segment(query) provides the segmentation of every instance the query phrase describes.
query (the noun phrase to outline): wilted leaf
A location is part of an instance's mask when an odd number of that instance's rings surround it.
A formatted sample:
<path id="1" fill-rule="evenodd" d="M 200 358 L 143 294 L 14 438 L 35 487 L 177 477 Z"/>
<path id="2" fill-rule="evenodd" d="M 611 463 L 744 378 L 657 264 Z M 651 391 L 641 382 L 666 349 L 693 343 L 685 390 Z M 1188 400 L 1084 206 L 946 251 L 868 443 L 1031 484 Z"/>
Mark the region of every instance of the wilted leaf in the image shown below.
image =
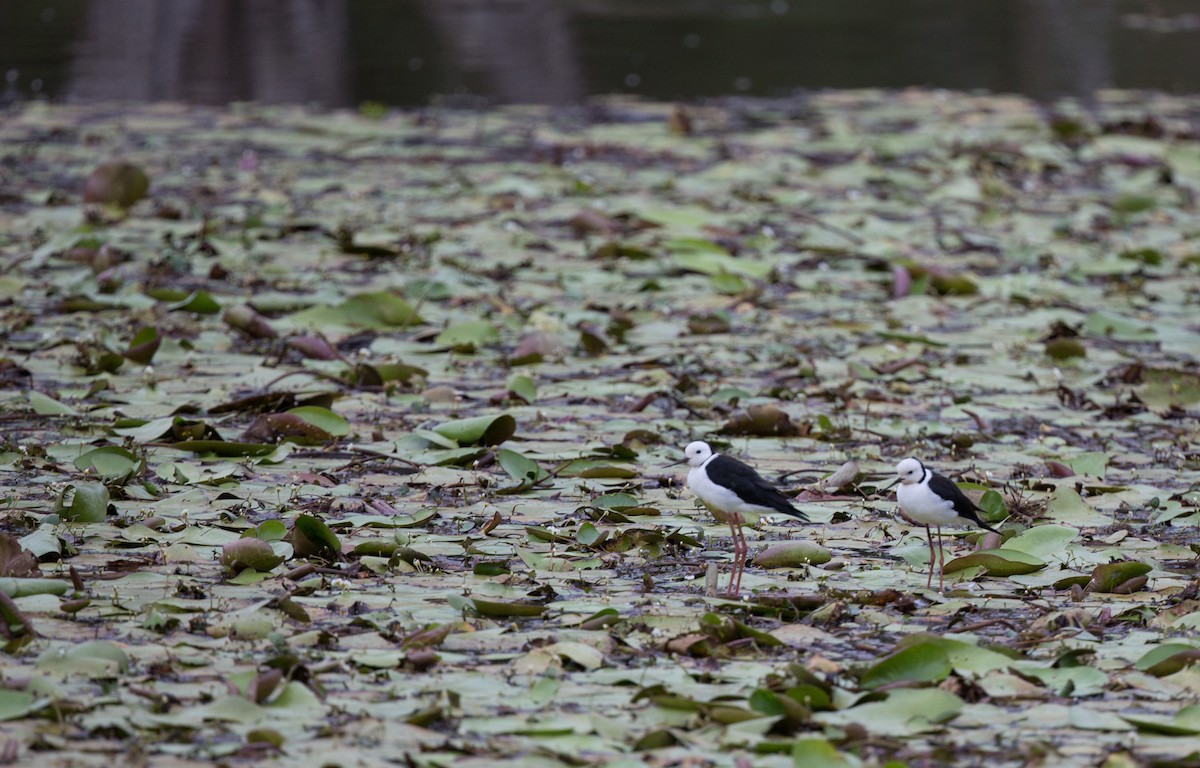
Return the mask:
<path id="1" fill-rule="evenodd" d="M 252 338 L 267 339 L 276 337 L 276 332 L 272 327 L 267 319 L 247 304 L 239 304 L 228 308 L 223 315 L 224 322 L 230 326 L 245 333 Z"/>
<path id="2" fill-rule="evenodd" d="M 146 196 L 150 186 L 149 178 L 139 166 L 125 161 L 110 161 L 101 164 L 94 169 L 84 185 L 83 199 L 85 203 L 99 203 L 128 208 Z"/>
<path id="3" fill-rule="evenodd" d="M 787 413 L 772 405 L 754 405 L 732 417 L 719 431 L 721 434 L 765 436 L 796 436 L 804 433 L 799 426 L 793 423 Z"/>
<path id="4" fill-rule="evenodd" d="M 32 553 L 24 549 L 17 539 L 6 533 L 0 533 L 0 577 L 24 577 L 38 571 L 38 561 Z"/>

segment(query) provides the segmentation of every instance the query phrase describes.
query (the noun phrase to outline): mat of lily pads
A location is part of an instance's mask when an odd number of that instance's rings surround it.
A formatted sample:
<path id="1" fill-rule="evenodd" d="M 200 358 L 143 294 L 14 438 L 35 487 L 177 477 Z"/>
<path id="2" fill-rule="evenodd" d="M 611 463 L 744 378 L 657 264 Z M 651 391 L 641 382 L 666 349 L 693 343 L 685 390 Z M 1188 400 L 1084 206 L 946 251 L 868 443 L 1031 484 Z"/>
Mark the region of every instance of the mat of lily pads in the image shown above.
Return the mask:
<path id="1" fill-rule="evenodd" d="M 690 107 L 604 100 L 585 107 L 318 113 L 289 108 L 23 104 L 0 116 L 0 761 L 45 765 L 487 766 L 508 758 L 526 766 L 1193 765 L 1200 759 L 1198 535 L 1200 513 L 1200 99 L 1120 93 L 1045 108 L 1019 98 L 915 91 L 827 93 L 781 102 L 731 101 Z M 711 597 L 710 563 L 727 583 L 730 537 L 682 488 L 681 446 L 704 438 L 778 482 L 813 521 L 753 520 L 742 600 Z M 888 484 L 895 462 L 912 454 L 962 484 L 1004 536 L 946 530 L 946 593 L 928 589 L 925 531 L 899 520 Z"/>

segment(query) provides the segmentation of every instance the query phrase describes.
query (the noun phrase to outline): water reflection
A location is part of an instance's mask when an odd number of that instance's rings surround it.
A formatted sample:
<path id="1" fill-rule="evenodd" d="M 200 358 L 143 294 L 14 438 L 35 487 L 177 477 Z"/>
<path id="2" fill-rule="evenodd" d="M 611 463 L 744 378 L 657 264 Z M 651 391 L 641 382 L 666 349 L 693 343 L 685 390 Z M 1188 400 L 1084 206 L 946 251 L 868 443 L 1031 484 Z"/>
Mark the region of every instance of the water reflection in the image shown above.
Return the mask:
<path id="1" fill-rule="evenodd" d="M 476 96 L 502 102 L 571 103 L 598 93 L 627 92 L 662 99 L 688 99 L 737 93 L 780 97 L 802 88 L 931 86 L 1027 93 L 1039 98 L 1087 94 L 1107 86 L 1200 92 L 1200 19 L 1193 0 L 1158 0 L 1150 10 L 1140 0 L 719 0 L 254 0 L 0 0 L 0 71 L 5 72 L 9 97 L 37 95 L 71 99 L 172 100 L 214 104 L 240 100 L 344 106 L 371 100 L 392 104 L 423 104 L 438 95 Z"/>

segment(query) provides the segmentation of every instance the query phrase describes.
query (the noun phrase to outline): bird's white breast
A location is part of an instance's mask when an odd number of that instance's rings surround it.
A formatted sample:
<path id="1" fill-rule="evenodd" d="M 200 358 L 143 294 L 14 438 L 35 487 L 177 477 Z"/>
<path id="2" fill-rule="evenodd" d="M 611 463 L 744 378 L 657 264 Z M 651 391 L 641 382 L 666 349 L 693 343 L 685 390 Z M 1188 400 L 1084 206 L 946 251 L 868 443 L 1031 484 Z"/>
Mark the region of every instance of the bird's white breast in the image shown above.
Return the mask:
<path id="1" fill-rule="evenodd" d="M 710 462 L 706 462 L 705 466 L 693 468 L 689 471 L 687 483 L 689 490 L 697 496 L 714 514 L 720 521 L 724 522 L 724 516 L 718 513 L 743 515 L 748 512 L 769 513 L 773 511 L 768 508 L 746 503 L 735 493 L 731 490 L 710 480 L 703 468 Z"/>
<path id="2" fill-rule="evenodd" d="M 924 525 L 941 526 L 956 525 L 966 522 L 956 513 L 952 502 L 937 495 L 925 484 L 901 484 L 897 490 L 897 500 L 901 509 L 909 518 Z"/>

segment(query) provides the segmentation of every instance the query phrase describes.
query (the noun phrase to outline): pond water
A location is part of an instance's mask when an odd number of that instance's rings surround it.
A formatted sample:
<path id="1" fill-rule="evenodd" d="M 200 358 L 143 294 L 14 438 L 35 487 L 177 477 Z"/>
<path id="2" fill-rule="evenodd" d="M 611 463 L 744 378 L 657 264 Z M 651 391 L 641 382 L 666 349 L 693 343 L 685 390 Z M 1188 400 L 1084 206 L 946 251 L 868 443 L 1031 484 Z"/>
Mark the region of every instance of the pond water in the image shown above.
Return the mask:
<path id="1" fill-rule="evenodd" d="M 624 93 L 669 100 L 734 95 L 784 97 L 806 89 L 923 86 L 1022 93 L 1041 99 L 1087 95 L 1106 87 L 1200 93 L 1200 5 L 1193 0 L 689 0 L 163 0 L 0 0 L 0 70 L 5 102 L 23 98 L 161 100 L 216 104 L 238 101 L 354 106 L 370 101 L 391 105 L 419 105 L 446 99 L 500 103 L 575 103 L 599 94 Z"/>

